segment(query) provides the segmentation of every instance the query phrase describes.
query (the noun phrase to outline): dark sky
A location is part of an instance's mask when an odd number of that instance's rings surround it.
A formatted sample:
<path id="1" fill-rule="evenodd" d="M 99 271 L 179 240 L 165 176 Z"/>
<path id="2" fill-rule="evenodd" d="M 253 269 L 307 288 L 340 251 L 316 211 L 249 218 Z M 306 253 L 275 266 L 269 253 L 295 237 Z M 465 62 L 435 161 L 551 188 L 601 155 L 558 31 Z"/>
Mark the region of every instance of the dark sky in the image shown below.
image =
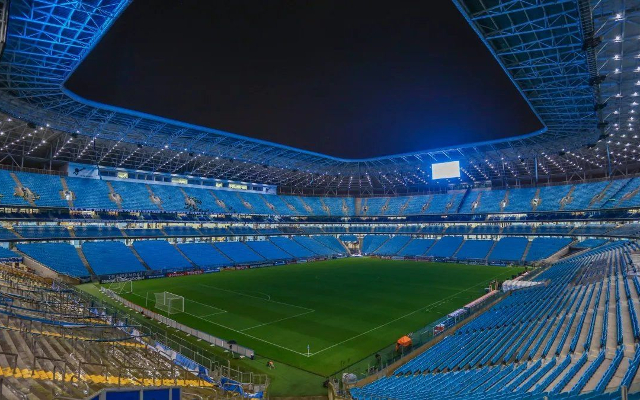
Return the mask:
<path id="1" fill-rule="evenodd" d="M 361 158 L 413 151 L 524 134 L 540 128 L 540 124 L 492 56 L 449 0 L 422 1 L 300 0 L 201 0 L 195 1 L 135 0 L 69 80 L 67 88 L 88 99 L 340 157 Z"/>

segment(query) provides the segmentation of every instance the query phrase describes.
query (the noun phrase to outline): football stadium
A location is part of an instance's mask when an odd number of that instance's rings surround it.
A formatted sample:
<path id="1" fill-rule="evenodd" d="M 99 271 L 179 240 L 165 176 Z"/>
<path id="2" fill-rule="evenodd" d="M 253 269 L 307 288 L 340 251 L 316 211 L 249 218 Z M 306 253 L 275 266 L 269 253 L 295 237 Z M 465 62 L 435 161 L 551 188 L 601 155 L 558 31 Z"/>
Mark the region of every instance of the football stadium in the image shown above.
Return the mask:
<path id="1" fill-rule="evenodd" d="M 310 399 L 619 399 L 640 398 L 640 115 L 640 0 L 446 0 L 461 26 L 474 37 L 469 46 L 487 57 L 542 128 L 488 140 L 471 132 L 467 142 L 449 146 L 412 146 L 412 151 L 365 158 L 343 158 L 171 118 L 86 99 L 69 88 L 68 81 L 127 12 L 143 0 L 0 0 L 0 399 L 162 400 L 235 398 Z M 162 96 L 162 87 L 145 99 Z"/>

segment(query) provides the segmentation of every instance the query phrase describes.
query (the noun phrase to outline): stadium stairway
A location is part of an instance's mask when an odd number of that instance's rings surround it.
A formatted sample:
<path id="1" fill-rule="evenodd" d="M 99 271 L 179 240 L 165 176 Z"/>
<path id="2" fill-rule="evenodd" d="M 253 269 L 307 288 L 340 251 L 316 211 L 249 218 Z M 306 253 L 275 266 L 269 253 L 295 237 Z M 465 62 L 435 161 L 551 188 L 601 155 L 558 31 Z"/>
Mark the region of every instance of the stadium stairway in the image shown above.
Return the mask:
<path id="1" fill-rule="evenodd" d="M 113 186 L 110 181 L 106 181 L 106 184 L 108 188 L 109 192 L 109 197 L 112 202 L 116 204 L 118 209 L 123 209 L 122 205 L 121 198 L 115 190 Z"/>
<path id="2" fill-rule="evenodd" d="M 561 200 L 559 210 L 564 210 L 568 204 L 572 203 L 573 201 L 573 194 L 576 188 L 576 185 L 573 185 L 570 189 L 565 198 Z"/>
<path id="3" fill-rule="evenodd" d="M 532 211 L 536 211 L 541 202 L 539 201 L 540 197 L 541 189 L 539 188 L 538 187 L 532 199 L 531 198 Z M 536 199 L 538 199 L 537 203 L 534 203 L 535 198 Z"/>
<path id="4" fill-rule="evenodd" d="M 176 249 L 180 255 L 190 263 L 193 268 L 198 268 L 198 266 L 181 250 L 179 246 L 176 245 L 176 243 L 171 243 L 172 247 Z"/>
<path id="5" fill-rule="evenodd" d="M 589 203 L 589 208 L 591 208 L 597 203 L 601 201 L 612 185 L 614 181 L 609 181 L 607 185 L 599 192 L 593 196 Z"/>
<path id="6" fill-rule="evenodd" d="M 625 193 L 627 189 L 631 184 L 634 180 L 635 179 L 630 179 L 616 191 L 606 200 L 608 204 L 612 200 L 615 202 L 611 204 L 616 204 L 620 202 L 622 198 L 621 194 Z"/>
<path id="7" fill-rule="evenodd" d="M 137 251 L 134 246 L 127 246 L 132 253 L 138 260 L 146 270 L 151 271 L 152 271 L 152 269 L 144 260 Z"/>
<path id="8" fill-rule="evenodd" d="M 20 181 L 16 174 L 12 172 L 10 172 L 10 175 L 13 180 L 18 188 L 22 188 L 25 187 Z M 34 201 L 34 199 L 28 198 L 26 195 L 24 198 L 32 207 L 36 207 L 36 205 Z"/>
<path id="9" fill-rule="evenodd" d="M 503 212 L 506 207 L 508 206 L 509 202 L 509 198 L 510 190 L 505 190 L 505 195 L 502 202 L 501 203 L 500 208 L 500 212 Z"/>
<path id="10" fill-rule="evenodd" d="M 325 202 L 323 198 L 319 198 L 319 200 L 322 210 L 330 216 L 332 216 L 331 210 Z"/>
<path id="11" fill-rule="evenodd" d="M 74 194 L 73 193 L 69 188 L 67 182 L 65 178 L 61 176 L 60 178 L 62 187 L 64 192 L 68 192 L 72 193 L 71 199 L 67 200 L 67 201 L 69 208 L 74 208 L 73 197 Z"/>
<path id="12" fill-rule="evenodd" d="M 488 264 L 488 261 L 489 257 L 494 250 L 495 247 L 498 242 L 498 240 L 494 240 L 492 245 L 488 252 L 486 257 L 484 258 L 484 262 Z"/>
<path id="13" fill-rule="evenodd" d="M 151 202 L 157 206 L 159 210 L 164 210 L 163 206 L 162 205 L 162 199 L 158 196 L 155 195 L 151 186 L 152 185 L 145 185 L 145 186 L 149 194 L 150 200 Z M 158 202 L 154 201 L 154 198 L 157 198 L 161 200 Z"/>
<path id="14" fill-rule="evenodd" d="M 306 213 L 310 215 L 313 213 L 313 209 L 305 202 L 303 197 L 301 196 L 297 196 L 297 197 L 302 205 Z"/>
<path id="15" fill-rule="evenodd" d="M 458 252 L 464 247 L 466 240 L 463 240 L 459 247 L 455 250 L 451 257 L 452 259 L 456 259 L 457 257 Z"/>
<path id="16" fill-rule="evenodd" d="M 463 194 L 461 200 L 458 205 L 457 209 L 455 211 L 456 213 L 460 213 L 463 208 L 465 204 L 468 200 L 466 199 L 470 196 L 471 192 L 471 188 L 467 188 Z M 426 204 L 427 208 L 428 208 L 429 204 Z"/>
<path id="17" fill-rule="evenodd" d="M 524 262 L 525 261 L 528 254 L 530 250 L 532 245 L 532 241 L 530 240 L 529 240 L 526 246 L 521 259 L 519 260 L 522 262 Z"/>
<path id="18" fill-rule="evenodd" d="M 81 261 L 85 267 L 89 272 L 91 276 L 92 280 L 96 281 L 97 280 L 97 276 L 90 265 L 83 252 L 81 247 L 79 246 L 74 246 Z"/>
<path id="19" fill-rule="evenodd" d="M 381 242 L 380 245 L 372 249 L 371 248 L 370 254 L 374 254 L 386 243 L 391 239 L 391 236 L 387 236 L 387 239 Z"/>

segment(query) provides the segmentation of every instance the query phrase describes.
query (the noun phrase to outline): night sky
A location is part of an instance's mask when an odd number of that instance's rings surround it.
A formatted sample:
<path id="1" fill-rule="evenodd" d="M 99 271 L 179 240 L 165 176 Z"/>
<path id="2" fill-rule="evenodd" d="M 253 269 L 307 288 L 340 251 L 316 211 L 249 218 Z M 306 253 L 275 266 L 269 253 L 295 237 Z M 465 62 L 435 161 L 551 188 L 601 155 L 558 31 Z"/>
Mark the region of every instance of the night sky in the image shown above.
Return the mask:
<path id="1" fill-rule="evenodd" d="M 449 0 L 428 1 L 292 0 L 216 0 L 196 1 L 135 0 L 68 81 L 69 89 L 88 99 L 339 157 L 362 158 L 414 151 L 525 134 L 542 127 L 495 60 Z"/>

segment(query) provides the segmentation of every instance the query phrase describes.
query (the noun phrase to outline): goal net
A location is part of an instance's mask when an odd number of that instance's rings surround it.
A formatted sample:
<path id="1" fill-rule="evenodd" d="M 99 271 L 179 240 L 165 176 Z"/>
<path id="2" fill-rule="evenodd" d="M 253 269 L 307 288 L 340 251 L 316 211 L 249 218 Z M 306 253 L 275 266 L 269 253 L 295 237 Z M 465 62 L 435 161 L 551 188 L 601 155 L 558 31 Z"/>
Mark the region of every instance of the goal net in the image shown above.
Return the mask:
<path id="1" fill-rule="evenodd" d="M 184 312 L 184 297 L 168 292 L 163 292 L 159 293 L 154 293 L 155 297 L 155 308 L 165 312 L 170 315 L 172 314 Z"/>
<path id="2" fill-rule="evenodd" d="M 132 285 L 133 281 L 129 280 L 130 281 L 115 282 L 111 283 L 108 288 L 114 292 L 119 294 L 126 293 L 131 293 L 133 292 Z"/>

